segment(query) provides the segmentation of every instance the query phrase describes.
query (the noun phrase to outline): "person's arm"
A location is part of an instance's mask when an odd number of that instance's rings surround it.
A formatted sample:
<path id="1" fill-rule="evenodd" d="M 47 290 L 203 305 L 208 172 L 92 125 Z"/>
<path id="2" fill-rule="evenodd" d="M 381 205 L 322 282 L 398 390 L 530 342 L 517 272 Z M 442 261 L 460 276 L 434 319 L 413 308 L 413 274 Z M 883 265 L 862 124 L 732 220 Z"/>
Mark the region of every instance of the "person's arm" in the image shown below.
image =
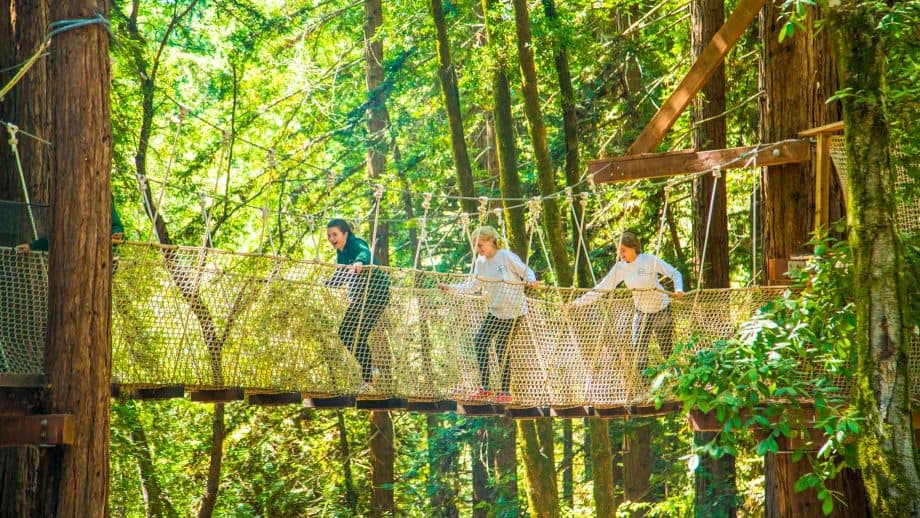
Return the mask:
<path id="1" fill-rule="evenodd" d="M 349 284 L 354 275 L 348 268 L 341 265 L 338 265 L 331 277 L 325 281 L 325 286 L 336 288 Z"/>
<path id="2" fill-rule="evenodd" d="M 533 285 L 537 283 L 536 275 L 533 270 L 526 265 L 521 259 L 521 258 L 512 252 L 506 251 L 503 255 L 503 261 L 506 267 L 520 279 L 528 285 Z"/>
<path id="3" fill-rule="evenodd" d="M 124 239 L 124 229 L 123 224 L 113 202 L 111 209 L 111 230 L 110 234 L 114 242 L 115 241 L 120 241 Z"/>
<path id="4" fill-rule="evenodd" d="M 353 265 L 359 263 L 363 265 L 369 265 L 372 261 L 372 254 L 370 248 L 363 240 L 354 239 L 349 243 L 353 250 L 349 251 L 354 255 Z"/>
<path id="5" fill-rule="evenodd" d="M 608 292 L 614 289 L 622 280 L 619 274 L 618 262 L 611 269 L 605 277 L 591 290 L 570 303 L 575 306 L 581 306 L 594 303 L 602 297 Z"/>
<path id="6" fill-rule="evenodd" d="M 682 275 L 676 268 L 659 258 L 655 257 L 655 267 L 657 272 L 662 274 L 671 279 L 674 285 L 674 291 L 677 293 L 682 293 L 684 289 Z"/>
<path id="7" fill-rule="evenodd" d="M 478 258 L 475 264 L 473 273 L 467 281 L 462 283 L 453 284 L 439 283 L 438 287 L 441 291 L 465 294 L 473 294 L 481 291 L 481 284 L 478 277 L 481 262 Z"/>

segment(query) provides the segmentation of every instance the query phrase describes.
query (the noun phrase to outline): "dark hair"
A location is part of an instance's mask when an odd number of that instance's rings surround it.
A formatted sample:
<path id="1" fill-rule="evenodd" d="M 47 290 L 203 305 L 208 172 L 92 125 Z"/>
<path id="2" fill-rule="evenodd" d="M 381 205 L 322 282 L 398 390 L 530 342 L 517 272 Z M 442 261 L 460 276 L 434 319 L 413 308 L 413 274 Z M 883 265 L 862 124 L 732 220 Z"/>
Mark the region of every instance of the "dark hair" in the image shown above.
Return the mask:
<path id="1" fill-rule="evenodd" d="M 619 243 L 640 253 L 641 249 L 640 243 L 636 234 L 630 231 L 624 231 L 620 237 Z"/>
<path id="2" fill-rule="evenodd" d="M 352 230 L 349 224 L 346 220 L 338 218 L 334 218 L 329 221 L 327 225 L 327 229 L 334 227 L 338 229 L 343 233 L 347 233 L 350 235 L 352 234 Z"/>

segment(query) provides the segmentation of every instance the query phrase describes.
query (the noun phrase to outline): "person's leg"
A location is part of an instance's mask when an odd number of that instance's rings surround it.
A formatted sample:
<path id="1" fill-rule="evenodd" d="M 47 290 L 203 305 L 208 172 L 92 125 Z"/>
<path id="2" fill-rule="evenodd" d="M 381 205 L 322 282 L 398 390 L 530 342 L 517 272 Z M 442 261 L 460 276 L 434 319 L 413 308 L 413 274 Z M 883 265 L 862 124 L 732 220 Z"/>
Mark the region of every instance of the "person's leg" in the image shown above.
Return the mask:
<path id="1" fill-rule="evenodd" d="M 665 360 L 669 357 L 672 351 L 673 343 L 673 337 L 674 325 L 673 318 L 670 306 L 668 306 L 664 309 L 654 314 L 654 320 L 653 327 L 660 351 Z"/>
<path id="2" fill-rule="evenodd" d="M 361 367 L 363 381 L 367 382 L 371 382 L 371 364 L 370 353 L 366 338 L 366 336 L 362 333 L 365 308 L 359 301 L 352 301 L 346 310 L 339 328 L 339 336 L 347 350 L 352 354 Z"/>
<path id="3" fill-rule="evenodd" d="M 636 310 L 634 314 L 633 329 L 633 342 L 637 356 L 636 362 L 638 373 L 641 376 L 648 364 L 648 349 L 650 334 L 650 315 Z"/>
<path id="4" fill-rule="evenodd" d="M 506 393 L 510 393 L 510 359 L 506 353 L 508 346 L 521 319 L 521 317 L 509 319 L 498 319 L 496 338 L 496 353 L 499 364 L 500 374 L 501 390 Z"/>
<path id="5" fill-rule="evenodd" d="M 379 320 L 389 301 L 388 291 L 383 293 L 369 293 L 367 302 L 363 304 L 357 304 L 364 310 L 360 313 L 357 327 L 356 346 L 356 356 L 362 368 L 362 377 L 365 382 L 370 382 L 373 377 L 373 355 L 369 345 L 369 337 L 372 331 Z"/>
<path id="6" fill-rule="evenodd" d="M 484 319 L 474 339 L 474 346 L 481 379 L 481 387 L 487 391 L 490 387 L 490 380 L 489 359 L 490 346 L 493 338 L 496 334 L 501 320 L 488 313 Z"/>

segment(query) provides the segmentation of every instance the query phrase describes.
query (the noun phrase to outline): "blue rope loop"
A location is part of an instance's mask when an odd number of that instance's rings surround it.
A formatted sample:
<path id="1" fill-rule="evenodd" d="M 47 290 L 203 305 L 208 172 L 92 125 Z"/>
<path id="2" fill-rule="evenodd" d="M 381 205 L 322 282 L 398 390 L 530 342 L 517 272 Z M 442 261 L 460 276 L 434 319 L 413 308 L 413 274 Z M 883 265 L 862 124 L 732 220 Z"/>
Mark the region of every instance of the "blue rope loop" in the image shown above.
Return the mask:
<path id="1" fill-rule="evenodd" d="M 52 22 L 49 25 L 50 30 L 49 37 L 50 38 L 69 30 L 85 26 L 100 24 L 104 26 L 108 32 L 110 36 L 113 36 L 111 29 L 110 21 L 100 14 L 96 14 L 94 17 L 82 19 L 60 20 Z"/>

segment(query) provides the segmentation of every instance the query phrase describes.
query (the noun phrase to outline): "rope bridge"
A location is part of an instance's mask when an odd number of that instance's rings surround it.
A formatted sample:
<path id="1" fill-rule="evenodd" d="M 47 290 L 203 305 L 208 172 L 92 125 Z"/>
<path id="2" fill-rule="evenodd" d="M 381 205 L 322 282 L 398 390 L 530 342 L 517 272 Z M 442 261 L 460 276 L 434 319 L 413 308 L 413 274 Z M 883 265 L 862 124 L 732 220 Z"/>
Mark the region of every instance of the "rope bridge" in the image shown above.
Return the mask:
<path id="1" fill-rule="evenodd" d="M 585 291 L 549 288 L 527 292 L 528 311 L 513 330 L 507 353 L 499 357 L 494 346 L 487 351 L 474 351 L 473 342 L 488 311 L 484 297 L 441 292 L 436 284 L 458 282 L 458 275 L 382 268 L 388 278 L 389 301 L 369 335 L 369 358 L 354 357 L 341 336 L 360 336 L 360 330 L 341 333 L 350 290 L 327 285 L 336 272 L 336 265 L 271 256 L 224 252 L 219 250 L 127 243 L 119 246 L 113 283 L 113 383 L 138 388 L 176 384 L 195 389 L 242 388 L 251 392 L 298 392 L 314 395 L 357 395 L 364 397 L 498 402 L 502 393 L 482 394 L 478 356 L 489 358 L 490 386 L 499 389 L 505 364 L 510 372 L 511 404 L 525 406 L 580 406 L 615 407 L 649 402 L 647 382 L 640 374 L 645 364 L 661 361 L 663 335 L 651 326 L 635 326 L 635 297 L 651 294 L 614 291 L 594 305 L 572 308 L 562 305 Z M 47 310 L 46 256 L 42 253 L 18 254 L 8 247 L 0 252 L 0 373 L 41 374 Z M 674 340 L 695 334 L 701 347 L 730 334 L 764 304 L 781 293 L 782 287 L 697 291 L 671 303 Z M 372 385 L 362 385 L 360 363 L 368 360 L 372 368 Z M 912 369 L 919 370 L 917 348 L 913 348 Z M 510 290 L 522 287 L 502 284 Z"/>

